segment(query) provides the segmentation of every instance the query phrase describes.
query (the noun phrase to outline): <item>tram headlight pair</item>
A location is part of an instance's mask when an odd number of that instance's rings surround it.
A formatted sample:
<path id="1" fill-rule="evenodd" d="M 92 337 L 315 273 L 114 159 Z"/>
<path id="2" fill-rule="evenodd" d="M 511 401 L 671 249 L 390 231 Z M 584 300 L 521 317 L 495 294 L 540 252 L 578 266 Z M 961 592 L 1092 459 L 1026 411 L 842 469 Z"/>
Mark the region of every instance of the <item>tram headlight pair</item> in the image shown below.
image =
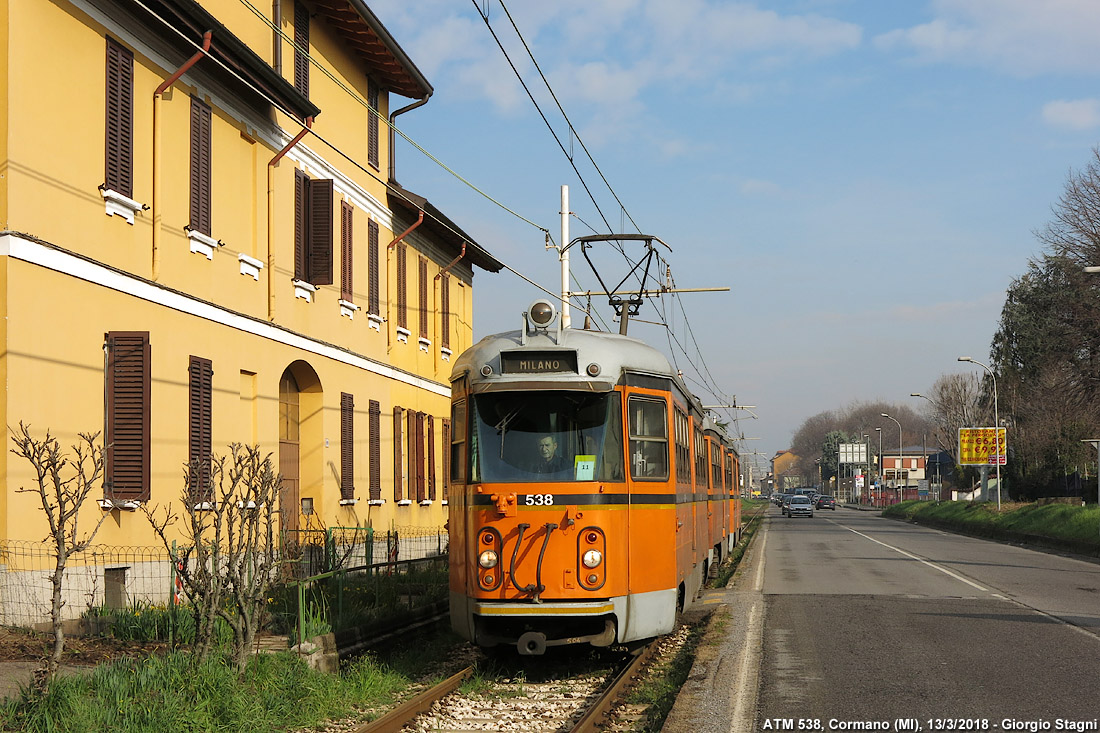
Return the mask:
<path id="1" fill-rule="evenodd" d="M 496 567 L 499 560 L 497 552 L 492 550 L 485 550 L 479 556 L 478 563 L 481 568 L 486 569 L 490 569 Z"/>
<path id="2" fill-rule="evenodd" d="M 582 557 L 582 562 L 584 566 L 590 569 L 593 569 L 599 566 L 603 560 L 603 556 L 601 552 L 597 550 L 587 550 Z"/>

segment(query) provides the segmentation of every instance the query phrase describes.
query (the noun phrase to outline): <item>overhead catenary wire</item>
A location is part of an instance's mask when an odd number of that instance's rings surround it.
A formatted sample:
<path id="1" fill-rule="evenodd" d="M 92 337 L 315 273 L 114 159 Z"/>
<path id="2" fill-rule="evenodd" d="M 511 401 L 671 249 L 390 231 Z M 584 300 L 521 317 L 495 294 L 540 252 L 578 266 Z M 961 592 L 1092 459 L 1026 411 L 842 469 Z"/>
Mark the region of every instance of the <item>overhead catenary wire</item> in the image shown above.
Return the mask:
<path id="1" fill-rule="evenodd" d="M 391 194 L 405 201 L 411 206 L 419 208 L 417 204 L 350 155 L 312 128 L 302 126 L 306 131 L 358 170 L 385 186 Z M 214 56 L 205 54 L 210 61 L 219 65 L 228 73 L 288 117 L 297 121 L 295 115 L 281 105 L 275 99 Z M 560 299 L 560 294 L 546 288 L 493 255 L 475 242 L 467 242 L 468 245 L 501 263 L 502 267 L 525 282 L 555 299 Z M 186 35 L 141 0 L 133 0 L 138 5 L 191 46 L 201 50 L 201 45 Z M 429 212 L 424 212 L 426 216 L 457 237 L 466 241 L 466 237 L 455 230 L 449 223 L 434 216 Z M 549 230 L 532 222 L 502 206 L 517 217 L 543 232 L 546 237 L 552 240 Z"/>

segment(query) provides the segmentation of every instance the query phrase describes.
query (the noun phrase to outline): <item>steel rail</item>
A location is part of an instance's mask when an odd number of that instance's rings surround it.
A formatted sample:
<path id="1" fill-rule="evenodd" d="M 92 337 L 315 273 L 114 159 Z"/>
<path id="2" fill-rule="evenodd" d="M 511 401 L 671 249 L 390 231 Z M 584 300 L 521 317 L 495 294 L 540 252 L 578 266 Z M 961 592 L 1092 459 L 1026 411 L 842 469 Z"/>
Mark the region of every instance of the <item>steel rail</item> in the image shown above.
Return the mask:
<path id="1" fill-rule="evenodd" d="M 468 667 L 442 682 L 407 701 L 380 718 L 355 729 L 353 733 L 399 733 L 405 725 L 418 715 L 429 710 L 433 703 L 457 689 L 462 682 L 473 674 L 473 667 Z"/>
<path id="2" fill-rule="evenodd" d="M 595 733 L 601 729 L 607 715 L 629 685 L 635 678 L 640 671 L 653 657 L 658 647 L 656 640 L 647 645 L 614 679 L 574 726 L 569 733 Z"/>

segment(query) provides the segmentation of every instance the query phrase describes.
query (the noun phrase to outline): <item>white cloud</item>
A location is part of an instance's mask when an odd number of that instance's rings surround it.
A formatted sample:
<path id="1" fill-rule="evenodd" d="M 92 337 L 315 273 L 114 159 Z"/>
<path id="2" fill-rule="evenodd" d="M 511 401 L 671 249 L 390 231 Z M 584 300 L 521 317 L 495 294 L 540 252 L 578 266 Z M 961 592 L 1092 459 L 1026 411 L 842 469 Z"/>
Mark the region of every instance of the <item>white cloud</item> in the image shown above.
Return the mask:
<path id="1" fill-rule="evenodd" d="M 929 22 L 909 28 L 894 30 L 876 37 L 873 43 L 885 50 L 909 50 L 919 59 L 928 62 L 962 62 L 994 68 L 1024 76 L 1053 72 L 1081 72 L 1093 74 L 1100 66 L 1100 44 L 1095 43 L 1095 29 L 1100 26 L 1100 4 L 1094 0 L 936 0 L 933 4 L 934 18 Z"/>
<path id="2" fill-rule="evenodd" d="M 1078 100 L 1057 100 L 1043 105 L 1042 114 L 1043 121 L 1054 127 L 1076 130 L 1088 130 L 1100 126 L 1100 99 L 1080 99 Z"/>
<path id="3" fill-rule="evenodd" d="M 781 188 L 777 183 L 770 181 L 755 179 L 746 179 L 740 183 L 738 188 L 741 193 L 748 196 L 771 196 L 781 192 Z"/>

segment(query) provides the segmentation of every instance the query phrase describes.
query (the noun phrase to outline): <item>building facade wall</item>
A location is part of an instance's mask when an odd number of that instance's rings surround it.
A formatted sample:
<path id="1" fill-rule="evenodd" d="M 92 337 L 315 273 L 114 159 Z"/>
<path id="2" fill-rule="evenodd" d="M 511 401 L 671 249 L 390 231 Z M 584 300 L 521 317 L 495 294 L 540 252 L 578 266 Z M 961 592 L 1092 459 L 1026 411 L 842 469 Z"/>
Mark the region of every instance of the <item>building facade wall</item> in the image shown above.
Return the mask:
<path id="1" fill-rule="evenodd" d="M 0 370 L 5 382 L 0 409 L 9 427 L 28 422 L 36 435 L 51 434 L 68 447 L 80 432 L 102 432 L 105 419 L 105 333 L 120 331 L 148 332 L 150 348 L 150 505 L 171 503 L 180 497 L 188 455 L 188 365 L 191 355 L 211 360 L 212 370 L 212 453 L 225 454 L 230 443 L 254 444 L 279 459 L 279 381 L 288 367 L 310 377 L 300 415 L 300 497 L 313 499 L 313 514 L 299 517 L 300 527 L 441 527 L 445 521 L 443 421 L 449 418 L 449 357 L 434 337 L 425 349 L 416 336 L 402 343 L 386 315 L 398 283 L 386 247 L 400 231 L 387 204 L 388 131 L 381 123 L 378 166 L 367 163 L 367 71 L 323 21 L 311 24 L 309 99 L 323 110 L 308 136 L 274 166 L 268 164 L 303 124 L 241 92 L 205 57 L 156 100 L 153 91 L 186 60 L 165 40 L 173 31 L 140 23 L 110 0 L 0 2 L 1 59 L 35 59 L 35 63 L 0 64 L 5 175 L 0 180 L 0 295 Z M 128 218 L 109 209 L 104 198 L 104 56 L 108 37 L 133 51 L 133 200 L 142 206 Z M 305 290 L 295 286 L 295 170 L 333 182 L 333 284 Z M 434 501 L 396 502 L 396 474 L 409 466 L 394 459 L 394 408 L 432 415 L 434 430 Z M 189 234 L 190 109 L 193 97 L 211 108 L 211 236 L 216 245 L 198 250 Z M 47 528 L 35 496 L 16 491 L 33 481 L 30 465 L 6 452 L 0 462 L 0 540 L 42 540 Z M 437 274 L 455 258 L 448 246 L 422 234 L 407 240 L 410 320 L 418 318 L 417 262 L 426 257 L 431 330 L 438 335 L 441 321 Z M 275 60 L 272 28 L 243 4 L 204 1 L 200 4 L 268 64 Z M 449 269 L 451 352 L 470 345 L 473 270 L 467 261 Z M 115 508 L 96 541 L 113 545 L 151 545 L 156 541 L 142 512 Z M 354 395 L 354 500 L 341 502 L 341 392 Z M 380 402 L 380 502 L 369 501 L 369 401 Z M 341 303 L 341 202 L 352 209 L 352 299 Z M 379 314 L 368 314 L 368 221 L 379 226 Z M 281 40 L 283 78 L 293 80 L 293 47 Z M 280 29 L 293 35 L 294 1 L 284 0 Z M 103 510 L 90 504 L 81 515 L 87 527 L 97 521 Z M 389 94 L 382 88 L 378 112 L 388 114 Z M 402 429 L 403 456 L 408 456 L 409 434 Z"/>

